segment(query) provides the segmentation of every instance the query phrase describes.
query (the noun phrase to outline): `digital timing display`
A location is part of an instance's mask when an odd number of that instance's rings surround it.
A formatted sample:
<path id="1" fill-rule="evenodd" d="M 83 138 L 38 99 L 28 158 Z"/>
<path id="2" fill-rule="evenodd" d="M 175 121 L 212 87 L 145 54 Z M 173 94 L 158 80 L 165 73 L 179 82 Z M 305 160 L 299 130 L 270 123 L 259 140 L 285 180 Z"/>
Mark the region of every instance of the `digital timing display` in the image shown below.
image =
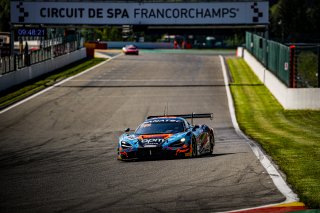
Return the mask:
<path id="1" fill-rule="evenodd" d="M 20 27 L 16 29 L 16 35 L 19 36 L 28 36 L 41 37 L 45 37 L 47 33 L 47 29 L 45 28 L 39 28 L 33 27 L 35 28 L 29 27 Z"/>

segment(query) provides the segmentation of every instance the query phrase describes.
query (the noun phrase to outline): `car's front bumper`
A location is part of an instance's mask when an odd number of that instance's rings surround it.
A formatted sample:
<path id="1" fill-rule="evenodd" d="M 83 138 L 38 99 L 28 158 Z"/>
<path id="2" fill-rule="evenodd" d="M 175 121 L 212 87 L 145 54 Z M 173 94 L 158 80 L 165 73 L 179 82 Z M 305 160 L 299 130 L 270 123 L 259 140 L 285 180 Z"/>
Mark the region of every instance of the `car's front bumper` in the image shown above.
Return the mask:
<path id="1" fill-rule="evenodd" d="M 139 51 L 124 51 L 124 54 L 130 55 L 130 54 L 134 55 L 138 55 L 139 53 Z"/>
<path id="2" fill-rule="evenodd" d="M 190 147 L 188 146 L 185 146 L 177 148 L 165 147 L 155 147 L 149 148 L 125 149 L 119 148 L 118 157 L 119 160 L 134 159 L 143 159 L 158 158 L 162 158 L 167 159 L 165 158 L 180 157 L 190 157 L 192 151 Z"/>

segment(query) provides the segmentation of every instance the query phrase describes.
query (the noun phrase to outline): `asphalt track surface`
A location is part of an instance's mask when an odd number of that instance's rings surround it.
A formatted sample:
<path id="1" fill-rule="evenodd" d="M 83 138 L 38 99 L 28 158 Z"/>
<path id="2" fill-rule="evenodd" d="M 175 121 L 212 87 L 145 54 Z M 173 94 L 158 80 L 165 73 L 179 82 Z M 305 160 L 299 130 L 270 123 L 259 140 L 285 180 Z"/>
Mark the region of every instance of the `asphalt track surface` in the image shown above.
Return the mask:
<path id="1" fill-rule="evenodd" d="M 202 54 L 165 54 L 143 53 L 139 56 L 120 56 L 86 73 L 64 83 L 0 115 L 0 212 L 221 212 L 260 206 L 282 202 L 285 198 L 274 185 L 270 177 L 260 163 L 245 140 L 237 135 L 232 125 L 227 101 L 226 92 L 220 61 L 218 55 Z M 216 145 L 213 155 L 190 159 L 158 160 L 124 162 L 116 160 L 117 138 L 127 126 L 133 129 L 149 115 L 162 114 L 167 105 L 171 114 L 181 114 L 195 112 L 199 113 L 214 112 L 214 120 L 198 119 L 196 123 L 205 123 L 214 128 L 216 135 Z"/>

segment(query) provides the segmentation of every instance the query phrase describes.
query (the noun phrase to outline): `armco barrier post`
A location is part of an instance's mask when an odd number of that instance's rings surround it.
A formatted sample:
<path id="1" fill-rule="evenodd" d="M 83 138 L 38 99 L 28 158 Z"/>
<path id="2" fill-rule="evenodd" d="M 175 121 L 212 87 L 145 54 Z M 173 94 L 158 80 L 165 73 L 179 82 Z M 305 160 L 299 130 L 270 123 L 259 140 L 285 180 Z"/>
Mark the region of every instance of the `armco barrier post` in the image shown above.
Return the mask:
<path id="1" fill-rule="evenodd" d="M 295 70 L 296 72 L 295 65 L 295 45 L 291 45 L 290 48 L 290 88 L 296 88 L 296 75 Z"/>

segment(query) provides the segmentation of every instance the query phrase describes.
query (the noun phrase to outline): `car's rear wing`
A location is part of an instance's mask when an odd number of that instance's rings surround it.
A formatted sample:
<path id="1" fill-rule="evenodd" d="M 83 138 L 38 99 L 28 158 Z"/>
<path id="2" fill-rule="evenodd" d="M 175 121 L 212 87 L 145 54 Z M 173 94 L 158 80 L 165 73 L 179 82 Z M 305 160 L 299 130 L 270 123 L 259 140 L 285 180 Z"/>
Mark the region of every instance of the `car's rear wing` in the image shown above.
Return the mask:
<path id="1" fill-rule="evenodd" d="M 210 118 L 212 121 L 213 117 L 213 113 L 191 113 L 193 114 L 188 114 L 172 115 L 160 115 L 154 116 L 156 115 L 148 116 L 147 119 L 148 119 L 160 117 L 179 117 L 187 119 L 191 119 L 192 124 L 193 126 L 193 119 L 196 118 Z"/>

